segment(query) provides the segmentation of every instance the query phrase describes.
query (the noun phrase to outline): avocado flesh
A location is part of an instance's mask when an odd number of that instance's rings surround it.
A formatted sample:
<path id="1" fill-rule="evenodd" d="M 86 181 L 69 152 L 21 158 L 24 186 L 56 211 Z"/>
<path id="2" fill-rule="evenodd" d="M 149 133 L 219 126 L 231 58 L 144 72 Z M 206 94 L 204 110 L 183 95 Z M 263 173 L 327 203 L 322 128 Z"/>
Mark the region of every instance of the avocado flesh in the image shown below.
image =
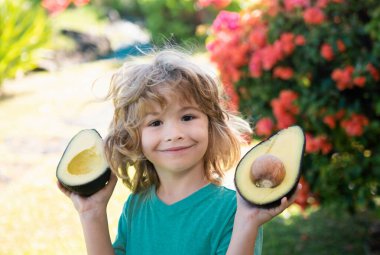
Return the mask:
<path id="1" fill-rule="evenodd" d="M 68 166 L 68 172 L 74 175 L 80 175 L 89 173 L 97 170 L 97 166 L 101 165 L 102 160 L 101 155 L 98 154 L 95 146 L 91 147 L 91 148 L 84 150 L 74 157 L 70 162 Z"/>
<path id="2" fill-rule="evenodd" d="M 60 183 L 69 190 L 80 195 L 88 196 L 96 192 L 105 186 L 110 176 L 110 170 L 104 153 L 103 140 L 97 131 L 93 129 L 86 129 L 81 131 L 72 138 L 65 150 L 57 167 L 56 175 Z"/>
<path id="3" fill-rule="evenodd" d="M 301 162 L 305 144 L 305 138 L 302 129 L 296 125 L 282 130 L 254 147 L 249 151 L 245 155 L 238 164 L 235 175 L 235 186 L 242 197 L 248 202 L 253 205 L 264 207 L 274 207 L 280 204 L 282 197 L 289 197 L 294 193 L 301 174 Z M 285 168 L 285 176 L 283 180 L 278 186 L 270 188 L 262 187 L 257 187 L 252 181 L 250 177 L 251 165 L 257 158 L 266 154 L 270 154 L 275 156 L 281 160 Z"/>

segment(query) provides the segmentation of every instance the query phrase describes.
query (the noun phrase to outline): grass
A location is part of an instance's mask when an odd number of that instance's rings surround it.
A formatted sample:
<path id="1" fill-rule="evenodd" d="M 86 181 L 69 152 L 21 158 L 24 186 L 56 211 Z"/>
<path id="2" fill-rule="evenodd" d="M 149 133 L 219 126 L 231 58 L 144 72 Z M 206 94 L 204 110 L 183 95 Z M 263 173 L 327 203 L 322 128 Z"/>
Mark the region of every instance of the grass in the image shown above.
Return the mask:
<path id="1" fill-rule="evenodd" d="M 296 213 L 289 217 L 277 217 L 264 226 L 264 239 L 263 254 L 275 254 L 288 255 L 306 254 L 311 255 L 316 254 L 320 255 L 363 254 L 368 254 L 366 244 L 371 217 L 367 217 L 367 215 L 359 215 L 353 216 L 342 212 L 334 215 L 320 208 L 319 209 L 308 212 L 306 217 L 304 214 Z"/>

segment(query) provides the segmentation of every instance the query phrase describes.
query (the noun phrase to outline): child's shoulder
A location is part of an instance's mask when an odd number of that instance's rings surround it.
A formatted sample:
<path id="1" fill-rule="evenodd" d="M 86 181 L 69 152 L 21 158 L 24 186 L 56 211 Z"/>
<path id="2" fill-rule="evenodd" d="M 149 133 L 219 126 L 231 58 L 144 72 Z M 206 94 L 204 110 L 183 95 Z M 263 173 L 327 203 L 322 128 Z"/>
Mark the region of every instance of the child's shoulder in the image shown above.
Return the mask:
<path id="1" fill-rule="evenodd" d="M 216 185 L 214 185 L 215 192 L 213 198 L 213 199 L 225 202 L 225 203 L 229 203 L 236 204 L 236 191 L 231 189 L 224 186 Z"/>
<path id="2" fill-rule="evenodd" d="M 136 193 L 132 192 L 129 194 L 127 199 L 125 202 L 124 206 L 126 207 L 130 207 L 136 205 L 137 205 L 152 197 L 155 188 L 151 187 L 146 190 L 141 192 Z"/>
<path id="3" fill-rule="evenodd" d="M 236 191 L 225 186 L 221 185 L 214 185 L 216 190 L 217 190 L 227 196 L 236 197 Z"/>

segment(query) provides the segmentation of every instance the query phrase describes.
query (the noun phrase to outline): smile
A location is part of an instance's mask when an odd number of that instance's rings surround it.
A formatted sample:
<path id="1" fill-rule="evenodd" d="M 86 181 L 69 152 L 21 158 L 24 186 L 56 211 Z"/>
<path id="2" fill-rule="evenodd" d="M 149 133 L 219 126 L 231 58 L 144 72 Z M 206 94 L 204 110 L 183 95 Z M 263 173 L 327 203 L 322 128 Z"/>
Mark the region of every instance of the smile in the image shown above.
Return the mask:
<path id="1" fill-rule="evenodd" d="M 176 152 L 183 151 L 192 147 L 192 145 L 190 146 L 182 146 L 172 147 L 165 149 L 159 151 L 163 152 Z"/>

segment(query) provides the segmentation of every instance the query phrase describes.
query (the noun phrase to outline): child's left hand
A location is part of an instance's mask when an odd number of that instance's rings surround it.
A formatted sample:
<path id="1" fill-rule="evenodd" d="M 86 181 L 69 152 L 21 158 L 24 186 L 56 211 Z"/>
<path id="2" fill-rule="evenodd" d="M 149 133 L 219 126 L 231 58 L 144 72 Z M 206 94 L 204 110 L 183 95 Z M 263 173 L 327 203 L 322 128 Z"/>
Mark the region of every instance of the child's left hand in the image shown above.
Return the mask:
<path id="1" fill-rule="evenodd" d="M 238 217 L 234 219 L 240 219 L 246 223 L 244 224 L 251 224 L 247 222 L 249 222 L 258 228 L 259 227 L 281 213 L 294 202 L 298 194 L 302 187 L 302 185 L 298 184 L 297 190 L 293 196 L 288 200 L 285 196 L 281 200 L 281 204 L 277 207 L 270 209 L 266 209 L 255 207 L 249 204 L 238 194 L 237 195 L 238 204 L 236 213 Z"/>

